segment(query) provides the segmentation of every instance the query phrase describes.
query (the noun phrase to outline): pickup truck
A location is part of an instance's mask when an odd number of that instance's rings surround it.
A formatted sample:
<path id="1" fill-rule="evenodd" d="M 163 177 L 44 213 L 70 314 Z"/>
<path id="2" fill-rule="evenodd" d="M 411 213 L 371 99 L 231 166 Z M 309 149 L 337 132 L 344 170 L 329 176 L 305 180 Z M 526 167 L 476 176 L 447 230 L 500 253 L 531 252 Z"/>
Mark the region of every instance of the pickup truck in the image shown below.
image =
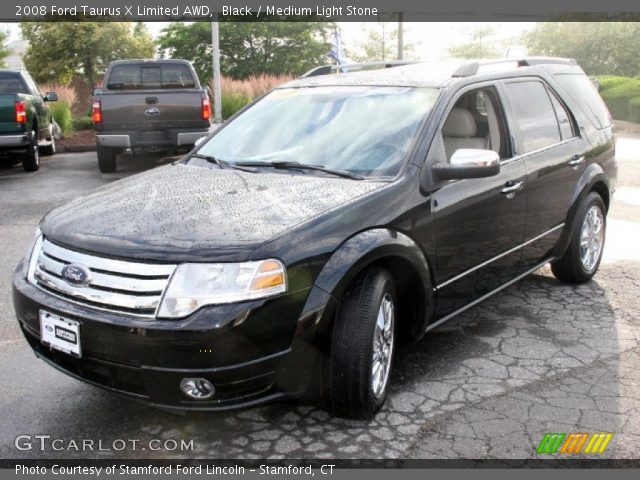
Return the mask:
<path id="1" fill-rule="evenodd" d="M 39 169 L 39 154 L 53 155 L 55 151 L 54 124 L 52 116 L 46 102 L 57 101 L 57 93 L 49 92 L 43 96 L 38 87 L 31 77 L 26 71 L 0 70 L 0 154 L 20 153 L 23 167 L 28 173 Z"/>
<path id="2" fill-rule="evenodd" d="M 201 86 L 192 65 L 186 60 L 125 60 L 112 62 L 107 69 L 101 88 L 94 90 L 92 116 L 95 127 L 99 168 L 102 173 L 112 173 L 116 168 L 116 156 L 126 150 L 160 152 L 191 150 L 196 140 L 209 134 L 211 111 L 210 102 L 206 89 Z"/>

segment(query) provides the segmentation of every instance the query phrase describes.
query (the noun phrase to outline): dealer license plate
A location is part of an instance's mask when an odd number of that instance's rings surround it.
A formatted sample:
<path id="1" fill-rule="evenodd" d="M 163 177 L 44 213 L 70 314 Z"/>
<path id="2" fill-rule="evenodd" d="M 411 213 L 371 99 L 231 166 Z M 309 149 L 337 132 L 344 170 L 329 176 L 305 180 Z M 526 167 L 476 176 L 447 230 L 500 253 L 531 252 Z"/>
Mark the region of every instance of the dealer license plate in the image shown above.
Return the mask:
<path id="1" fill-rule="evenodd" d="M 39 314 L 41 338 L 41 342 L 45 345 L 73 356 L 81 358 L 80 327 L 79 322 L 61 317 L 40 309 Z"/>

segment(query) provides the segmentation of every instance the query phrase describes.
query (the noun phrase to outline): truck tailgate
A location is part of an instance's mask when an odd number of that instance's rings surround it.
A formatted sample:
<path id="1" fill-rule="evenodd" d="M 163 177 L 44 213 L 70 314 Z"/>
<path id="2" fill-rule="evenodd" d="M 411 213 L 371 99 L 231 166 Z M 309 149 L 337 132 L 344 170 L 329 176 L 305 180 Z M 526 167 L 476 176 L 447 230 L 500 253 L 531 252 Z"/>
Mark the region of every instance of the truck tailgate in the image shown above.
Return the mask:
<path id="1" fill-rule="evenodd" d="M 146 90 L 138 92 L 131 91 L 117 92 L 103 92 L 101 96 L 102 126 L 112 128 L 125 128 L 134 126 L 138 129 L 160 129 L 168 127 L 176 128 L 187 127 L 199 127 L 206 123 L 202 118 L 202 91 L 197 89 L 182 89 L 174 91 L 160 90 L 156 91 Z"/>
<path id="2" fill-rule="evenodd" d="M 11 131 L 14 131 L 16 126 L 16 111 L 15 109 L 16 95 L 12 94 L 0 94 L 0 124 L 11 124 Z"/>

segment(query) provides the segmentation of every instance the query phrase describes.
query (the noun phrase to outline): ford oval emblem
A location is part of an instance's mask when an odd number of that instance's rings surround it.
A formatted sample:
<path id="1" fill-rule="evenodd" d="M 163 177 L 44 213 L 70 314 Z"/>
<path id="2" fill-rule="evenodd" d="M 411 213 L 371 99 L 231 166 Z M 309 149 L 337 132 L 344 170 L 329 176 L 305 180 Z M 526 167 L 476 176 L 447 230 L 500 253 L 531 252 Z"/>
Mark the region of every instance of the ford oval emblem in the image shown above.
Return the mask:
<path id="1" fill-rule="evenodd" d="M 85 267 L 81 265 L 77 264 L 69 264 L 64 267 L 61 272 L 62 278 L 68 283 L 72 285 L 79 286 L 83 286 L 88 285 L 91 279 L 90 276 L 90 271 Z"/>
<path id="2" fill-rule="evenodd" d="M 156 116 L 160 114 L 160 110 L 159 109 L 154 107 L 155 108 L 150 108 L 146 110 L 144 112 L 146 116 Z"/>

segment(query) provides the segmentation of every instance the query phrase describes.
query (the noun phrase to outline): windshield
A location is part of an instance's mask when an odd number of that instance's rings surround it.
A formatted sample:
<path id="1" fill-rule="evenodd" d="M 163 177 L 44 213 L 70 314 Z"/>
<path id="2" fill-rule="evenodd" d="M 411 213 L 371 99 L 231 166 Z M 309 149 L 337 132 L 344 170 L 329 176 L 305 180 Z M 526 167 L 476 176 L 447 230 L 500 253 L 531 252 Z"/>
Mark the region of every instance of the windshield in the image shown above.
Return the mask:
<path id="1" fill-rule="evenodd" d="M 393 176 L 397 174 L 417 132 L 420 124 L 435 102 L 439 90 L 431 88 L 386 87 L 313 87 L 275 90 L 239 116 L 200 148 L 197 153 L 230 162 L 298 162 L 304 165 L 313 165 L 342 170 L 363 176 L 374 177 Z"/>

